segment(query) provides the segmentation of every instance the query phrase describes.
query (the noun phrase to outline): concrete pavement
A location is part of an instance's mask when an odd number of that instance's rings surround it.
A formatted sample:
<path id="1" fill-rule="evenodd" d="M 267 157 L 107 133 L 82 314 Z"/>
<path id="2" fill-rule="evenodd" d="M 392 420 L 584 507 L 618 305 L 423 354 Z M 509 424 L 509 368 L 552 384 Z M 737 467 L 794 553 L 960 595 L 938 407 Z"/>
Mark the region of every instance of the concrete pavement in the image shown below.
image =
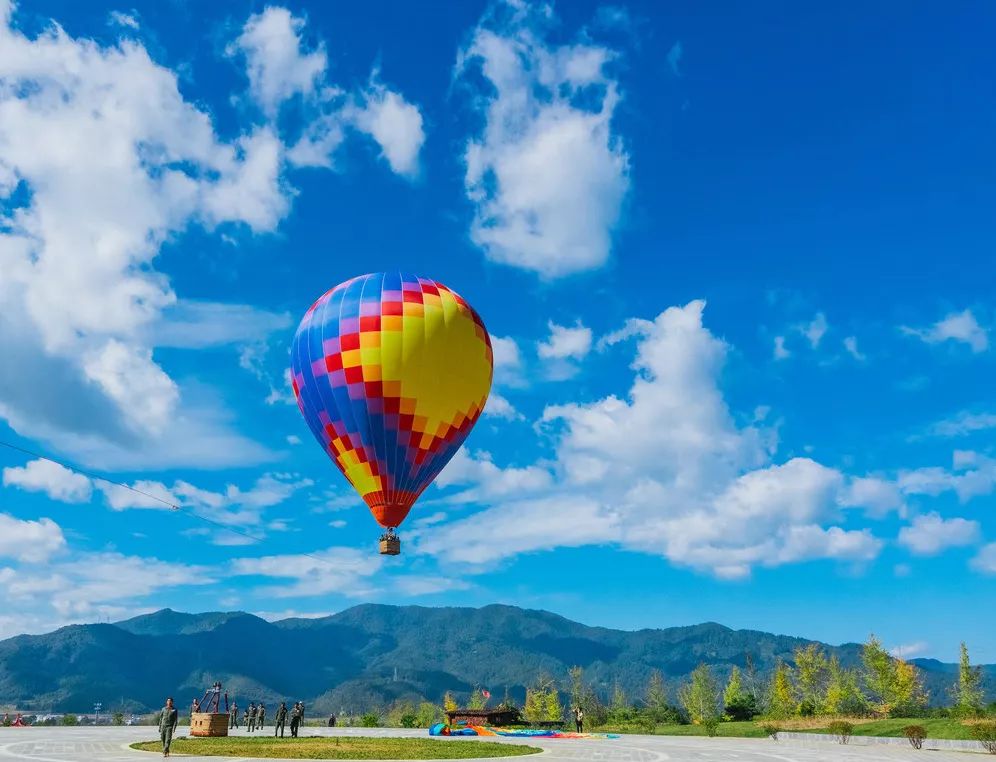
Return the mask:
<path id="1" fill-rule="evenodd" d="M 698 738 L 626 735 L 617 739 L 484 739 L 512 743 L 526 743 L 543 748 L 542 760 L 549 762 L 580 760 L 591 762 L 716 762 L 720 760 L 739 762 L 852 762 L 876 760 L 900 762 L 923 760 L 925 753 L 931 762 L 967 762 L 965 751 L 916 751 L 909 747 L 841 745 L 787 740 Z M 31 760 L 35 762 L 77 762 L 81 761 L 136 762 L 154 759 L 158 756 L 128 749 L 130 743 L 157 738 L 157 728 L 146 727 L 102 727 L 0 728 L 0 762 L 8 760 Z M 348 728 L 303 728 L 301 735 L 403 737 L 427 737 L 424 730 Z M 218 757 L 184 757 L 184 759 L 217 762 Z M 186 734 L 186 728 L 179 728 L 178 736 Z M 437 739 L 443 744 L 450 739 Z"/>

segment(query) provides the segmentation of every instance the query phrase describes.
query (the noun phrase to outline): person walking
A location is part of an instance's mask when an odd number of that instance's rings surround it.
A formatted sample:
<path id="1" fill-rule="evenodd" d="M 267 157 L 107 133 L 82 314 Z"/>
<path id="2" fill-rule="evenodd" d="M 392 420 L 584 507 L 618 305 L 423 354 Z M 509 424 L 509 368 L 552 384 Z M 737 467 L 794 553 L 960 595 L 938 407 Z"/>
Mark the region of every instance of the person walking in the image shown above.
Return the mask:
<path id="1" fill-rule="evenodd" d="M 159 727 L 163 750 L 163 757 L 170 757 L 170 747 L 174 731 L 178 723 L 178 711 L 174 706 L 172 697 L 167 697 L 165 705 L 161 711 L 160 718 Z"/>
<path id="2" fill-rule="evenodd" d="M 258 705 L 257 712 L 257 730 L 262 730 L 264 726 L 266 714 L 266 710 L 265 706 L 262 702 Z"/>
<path id="3" fill-rule="evenodd" d="M 250 703 L 248 711 L 247 729 L 250 734 L 256 729 L 256 725 L 258 714 L 258 710 L 255 703 Z"/>
<path id="4" fill-rule="evenodd" d="M 581 733 L 583 732 L 584 713 L 579 704 L 574 710 L 574 716 L 576 727 L 576 732 Z"/>
<path id="5" fill-rule="evenodd" d="M 287 712 L 286 702 L 281 702 L 276 712 L 275 719 L 275 737 L 277 737 L 278 730 L 281 738 L 284 737 L 284 731 Z"/>

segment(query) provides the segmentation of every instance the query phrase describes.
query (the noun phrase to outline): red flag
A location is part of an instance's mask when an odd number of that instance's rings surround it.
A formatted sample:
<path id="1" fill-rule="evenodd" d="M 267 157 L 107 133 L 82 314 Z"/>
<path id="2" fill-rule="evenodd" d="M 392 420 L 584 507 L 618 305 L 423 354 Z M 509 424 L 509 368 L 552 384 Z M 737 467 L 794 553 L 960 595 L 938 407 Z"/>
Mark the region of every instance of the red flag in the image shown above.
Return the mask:
<path id="1" fill-rule="evenodd" d="M 491 697 L 491 693 L 487 690 L 482 688 L 481 692 L 483 697 L 488 701 Z"/>

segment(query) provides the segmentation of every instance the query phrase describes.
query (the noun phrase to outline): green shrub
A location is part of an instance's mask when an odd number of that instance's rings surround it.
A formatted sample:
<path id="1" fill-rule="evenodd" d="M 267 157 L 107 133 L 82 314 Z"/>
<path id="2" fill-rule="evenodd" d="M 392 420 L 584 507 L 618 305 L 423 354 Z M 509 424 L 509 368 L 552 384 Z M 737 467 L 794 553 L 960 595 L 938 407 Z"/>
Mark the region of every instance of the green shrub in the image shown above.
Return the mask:
<path id="1" fill-rule="evenodd" d="M 113 713 L 112 720 L 113 725 L 118 726 L 122 726 L 124 723 L 124 715 L 121 711 Z"/>
<path id="2" fill-rule="evenodd" d="M 643 732 L 646 734 L 652 734 L 655 732 L 657 725 L 655 719 L 650 712 L 640 712 L 636 715 L 635 722 L 636 726 Z"/>
<path id="3" fill-rule="evenodd" d="M 71 714 L 67 714 L 62 717 L 61 723 L 65 726 L 74 726 L 78 725 L 78 719 L 76 715 Z"/>
<path id="4" fill-rule="evenodd" d="M 991 754 L 996 754 L 996 722 L 981 722 L 971 726 L 971 734 L 974 739 L 980 742 L 984 749 Z"/>
<path id="5" fill-rule="evenodd" d="M 917 725 L 909 725 L 902 729 L 903 734 L 909 741 L 913 748 L 918 750 L 922 749 L 923 742 L 927 737 L 927 731 L 923 726 Z"/>
<path id="6" fill-rule="evenodd" d="M 701 724 L 709 737 L 715 737 L 717 733 L 720 722 L 719 717 L 709 717 L 702 720 Z"/>
<path id="7" fill-rule="evenodd" d="M 778 741 L 778 734 L 782 731 L 781 727 L 776 724 L 768 722 L 764 722 L 760 726 L 764 733 L 774 741 Z"/>
<path id="8" fill-rule="evenodd" d="M 854 727 L 852 723 L 841 720 L 836 720 L 827 724 L 827 730 L 830 735 L 834 737 L 837 742 L 841 744 L 847 744 L 853 733 Z"/>
<path id="9" fill-rule="evenodd" d="M 414 728 L 418 727 L 418 716 L 414 713 L 406 713 L 400 717 L 400 726 L 403 728 Z"/>
<path id="10" fill-rule="evenodd" d="M 375 713 L 370 712 L 365 714 L 361 718 L 361 726 L 364 727 L 371 728 L 378 727 L 380 723 L 380 717 Z"/>
<path id="11" fill-rule="evenodd" d="M 750 721 L 757 713 L 756 701 L 753 695 L 746 693 L 742 693 L 724 706 L 724 715 L 731 721 Z"/>

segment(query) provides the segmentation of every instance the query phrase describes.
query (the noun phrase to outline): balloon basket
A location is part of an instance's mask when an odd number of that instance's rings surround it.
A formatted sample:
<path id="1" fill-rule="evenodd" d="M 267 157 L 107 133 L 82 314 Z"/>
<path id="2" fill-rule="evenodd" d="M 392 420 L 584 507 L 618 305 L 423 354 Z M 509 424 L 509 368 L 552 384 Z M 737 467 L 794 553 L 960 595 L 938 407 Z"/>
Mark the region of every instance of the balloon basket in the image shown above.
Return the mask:
<path id="1" fill-rule="evenodd" d="M 396 536 L 383 536 L 379 542 L 379 552 L 383 555 L 390 555 L 395 556 L 400 554 L 400 539 Z"/>
<path id="2" fill-rule="evenodd" d="M 189 735 L 193 737 L 227 737 L 229 728 L 229 715 L 226 713 L 194 713 L 191 715 Z"/>

